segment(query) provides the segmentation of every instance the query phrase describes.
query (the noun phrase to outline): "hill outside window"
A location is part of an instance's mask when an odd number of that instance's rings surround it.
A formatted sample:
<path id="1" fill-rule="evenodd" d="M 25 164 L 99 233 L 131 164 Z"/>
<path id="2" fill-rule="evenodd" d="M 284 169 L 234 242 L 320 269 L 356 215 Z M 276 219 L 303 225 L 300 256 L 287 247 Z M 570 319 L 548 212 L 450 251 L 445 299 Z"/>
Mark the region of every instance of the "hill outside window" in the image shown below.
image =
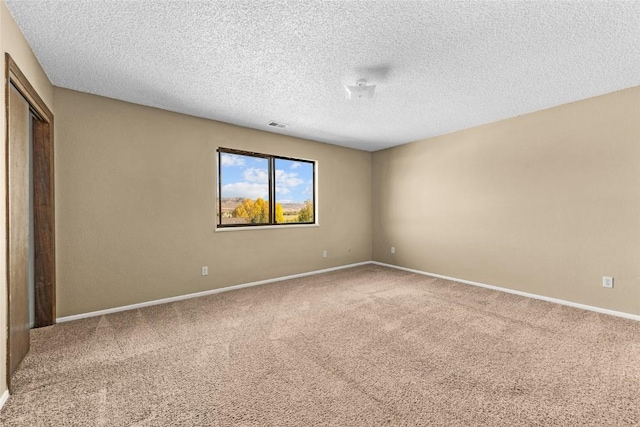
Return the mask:
<path id="1" fill-rule="evenodd" d="M 314 161 L 222 148 L 218 148 L 218 199 L 217 228 L 268 226 L 284 226 L 316 223 L 315 188 L 315 170 L 316 165 Z"/>

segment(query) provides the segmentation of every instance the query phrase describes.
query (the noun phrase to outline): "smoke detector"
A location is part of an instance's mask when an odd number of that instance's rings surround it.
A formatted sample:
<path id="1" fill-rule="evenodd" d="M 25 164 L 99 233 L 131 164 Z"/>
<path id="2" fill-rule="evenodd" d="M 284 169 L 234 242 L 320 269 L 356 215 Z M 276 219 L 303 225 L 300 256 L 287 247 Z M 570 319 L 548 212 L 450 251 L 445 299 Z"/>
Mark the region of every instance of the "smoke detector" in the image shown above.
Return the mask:
<path id="1" fill-rule="evenodd" d="M 361 100 L 374 98 L 376 85 L 374 84 L 367 84 L 366 80 L 360 78 L 354 86 L 348 85 L 344 85 L 347 92 L 347 99 Z"/>

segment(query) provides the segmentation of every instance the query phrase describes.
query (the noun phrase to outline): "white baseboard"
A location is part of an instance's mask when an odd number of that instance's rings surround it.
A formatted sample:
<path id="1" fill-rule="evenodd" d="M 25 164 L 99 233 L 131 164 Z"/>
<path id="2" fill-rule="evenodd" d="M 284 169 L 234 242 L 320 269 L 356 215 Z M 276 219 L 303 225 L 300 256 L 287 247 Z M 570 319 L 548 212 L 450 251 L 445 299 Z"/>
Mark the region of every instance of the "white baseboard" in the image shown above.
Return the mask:
<path id="1" fill-rule="evenodd" d="M 0 409 L 1 411 L 4 405 L 7 401 L 10 395 L 8 390 L 4 390 L 6 391 L 0 397 Z"/>
<path id="2" fill-rule="evenodd" d="M 466 284 L 485 288 L 526 297 L 545 301 L 581 309 L 633 320 L 640 321 L 640 315 L 636 315 L 602 308 L 573 302 L 544 296 L 510 289 L 462 279 L 417 270 L 380 262 L 372 261 L 372 264 L 406 271 L 419 274 L 444 279 Z"/>
<path id="3" fill-rule="evenodd" d="M 423 271 L 375 261 L 367 261 L 297 274 L 259 281 L 178 296 L 118 307 L 74 315 L 57 318 L 56 322 L 60 323 L 119 312 L 194 298 L 260 285 L 291 279 L 309 276 L 363 265 L 372 264 L 448 280 L 522 296 L 595 312 L 640 321 L 640 315 L 636 315 L 573 302 L 491 285 Z M 7 391 L 0 399 L 0 408 L 9 395 Z"/>
<path id="4" fill-rule="evenodd" d="M 102 310 L 62 317 L 56 319 L 57 323 L 67 322 L 87 318 L 99 316 L 123 311 L 132 310 L 162 304 L 199 297 L 230 291 L 260 285 L 291 279 L 309 276 L 358 266 L 371 264 L 371 261 L 365 261 L 341 266 L 286 276 L 242 284 L 205 291 L 150 301 Z"/>

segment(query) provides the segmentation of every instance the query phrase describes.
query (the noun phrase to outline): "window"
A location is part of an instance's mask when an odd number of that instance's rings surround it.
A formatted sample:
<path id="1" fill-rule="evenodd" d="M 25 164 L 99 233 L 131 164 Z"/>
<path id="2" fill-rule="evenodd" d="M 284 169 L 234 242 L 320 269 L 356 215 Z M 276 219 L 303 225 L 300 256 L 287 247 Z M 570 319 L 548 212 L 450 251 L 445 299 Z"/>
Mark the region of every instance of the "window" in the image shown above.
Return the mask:
<path id="1" fill-rule="evenodd" d="M 219 148 L 218 153 L 218 204 L 217 221 L 218 227 L 240 227 L 301 224 L 314 224 L 316 216 L 315 203 L 315 162 L 313 161 Z"/>

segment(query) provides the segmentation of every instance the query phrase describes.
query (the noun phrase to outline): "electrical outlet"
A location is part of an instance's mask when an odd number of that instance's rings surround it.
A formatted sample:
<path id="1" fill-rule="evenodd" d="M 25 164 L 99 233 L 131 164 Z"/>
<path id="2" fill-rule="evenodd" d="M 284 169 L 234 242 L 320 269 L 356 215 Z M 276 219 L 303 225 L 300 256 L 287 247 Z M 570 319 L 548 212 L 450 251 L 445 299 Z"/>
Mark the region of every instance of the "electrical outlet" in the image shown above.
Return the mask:
<path id="1" fill-rule="evenodd" d="M 606 288 L 613 288 L 614 284 L 614 278 L 612 277 L 603 276 L 602 281 L 602 286 Z"/>
<path id="2" fill-rule="evenodd" d="M 328 257 L 328 253 L 325 249 L 323 252 L 323 256 L 324 258 Z"/>
<path id="3" fill-rule="evenodd" d="M 203 276 L 207 276 L 208 274 L 208 266 L 202 266 L 201 269 L 201 275 Z"/>
<path id="4" fill-rule="evenodd" d="M 391 253 L 394 254 L 395 254 L 396 250 L 395 247 L 391 247 Z"/>

